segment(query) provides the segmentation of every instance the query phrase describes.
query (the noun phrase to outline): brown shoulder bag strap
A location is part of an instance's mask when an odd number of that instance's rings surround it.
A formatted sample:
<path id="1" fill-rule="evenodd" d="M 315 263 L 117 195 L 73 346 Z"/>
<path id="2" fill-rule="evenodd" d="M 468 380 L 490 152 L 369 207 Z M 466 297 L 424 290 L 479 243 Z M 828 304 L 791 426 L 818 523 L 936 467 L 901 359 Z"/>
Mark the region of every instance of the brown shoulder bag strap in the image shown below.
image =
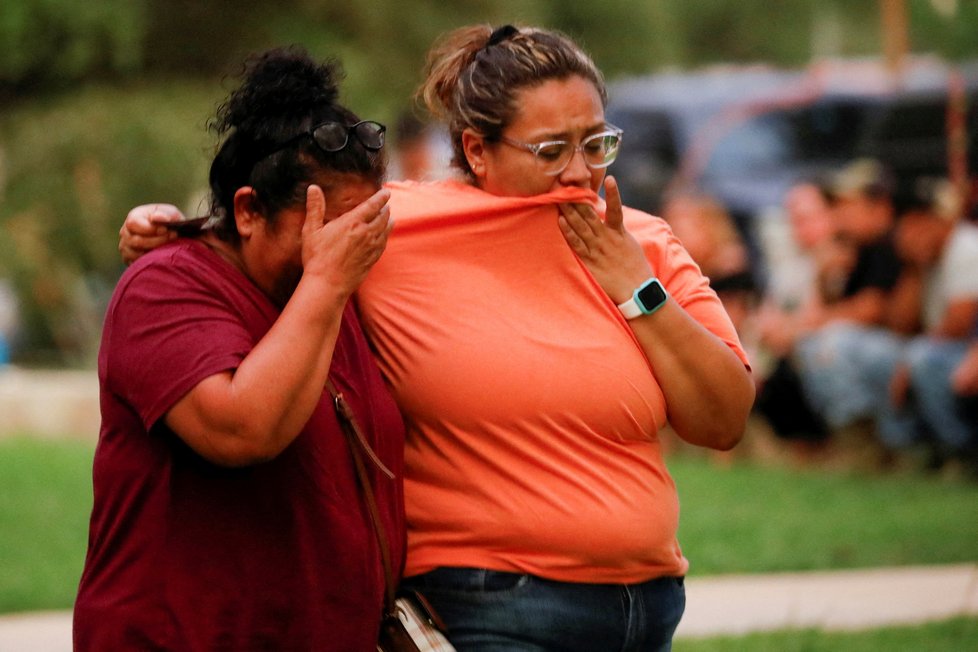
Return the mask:
<path id="1" fill-rule="evenodd" d="M 370 480 L 363 458 L 362 452 L 366 452 L 371 461 L 388 477 L 394 479 L 394 475 L 380 460 L 370 446 L 359 427 L 353 410 L 331 380 L 327 378 L 326 387 L 334 401 L 334 406 L 341 426 L 347 439 L 353 459 L 358 481 L 362 490 L 380 550 L 386 585 L 385 600 L 385 613 L 390 614 L 394 612 L 396 586 L 394 581 L 390 551 L 385 528 L 381 519 Z"/>

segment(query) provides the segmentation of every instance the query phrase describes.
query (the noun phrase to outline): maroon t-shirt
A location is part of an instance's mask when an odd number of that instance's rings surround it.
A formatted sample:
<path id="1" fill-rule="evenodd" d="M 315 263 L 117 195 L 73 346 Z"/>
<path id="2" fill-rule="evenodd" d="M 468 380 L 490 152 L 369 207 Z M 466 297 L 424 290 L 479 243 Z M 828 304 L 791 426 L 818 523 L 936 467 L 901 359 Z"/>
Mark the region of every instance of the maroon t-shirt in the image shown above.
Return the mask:
<path id="1" fill-rule="evenodd" d="M 191 451 L 164 423 L 161 417 L 203 378 L 236 367 L 278 318 L 279 310 L 245 276 L 198 241 L 180 240 L 140 258 L 121 278 L 107 312 L 99 357 L 102 423 L 94 464 L 94 500 L 88 552 L 74 611 L 75 650 L 374 650 L 383 601 L 384 579 L 376 537 L 356 479 L 349 449 L 327 392 L 299 437 L 273 461 L 242 468 L 217 467 Z M 370 354 L 353 307 L 347 306 L 329 375 L 354 408 L 363 431 L 382 461 L 398 475 L 390 481 L 368 462 L 395 564 L 402 560 L 404 530 L 402 486 L 403 422 Z"/>

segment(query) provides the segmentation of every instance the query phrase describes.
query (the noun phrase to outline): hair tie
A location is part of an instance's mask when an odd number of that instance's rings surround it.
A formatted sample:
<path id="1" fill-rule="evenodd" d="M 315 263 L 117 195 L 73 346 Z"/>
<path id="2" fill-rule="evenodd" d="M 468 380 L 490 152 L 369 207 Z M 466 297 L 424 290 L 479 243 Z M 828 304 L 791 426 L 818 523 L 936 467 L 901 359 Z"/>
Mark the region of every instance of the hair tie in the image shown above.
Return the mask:
<path id="1" fill-rule="evenodd" d="M 500 43 L 519 33 L 518 29 L 512 25 L 508 24 L 496 29 L 492 32 L 485 47 L 486 48 Z"/>

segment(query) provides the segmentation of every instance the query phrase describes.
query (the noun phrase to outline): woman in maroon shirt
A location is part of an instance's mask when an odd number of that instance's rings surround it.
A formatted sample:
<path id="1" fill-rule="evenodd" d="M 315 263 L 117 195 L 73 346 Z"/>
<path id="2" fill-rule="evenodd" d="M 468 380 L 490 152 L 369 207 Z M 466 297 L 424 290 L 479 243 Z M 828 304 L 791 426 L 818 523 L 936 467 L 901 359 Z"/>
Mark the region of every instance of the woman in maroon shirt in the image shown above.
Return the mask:
<path id="1" fill-rule="evenodd" d="M 385 581 L 377 538 L 360 493 L 350 451 L 325 386 L 328 377 L 346 397 L 381 464 L 368 469 L 395 561 L 403 555 L 402 459 L 404 426 L 373 361 L 349 298 L 384 249 L 391 226 L 384 189 L 383 126 L 360 119 L 338 104 L 334 67 L 317 64 L 300 52 L 277 50 L 249 61 L 243 82 L 218 112 L 216 129 L 224 139 L 211 168 L 212 212 L 206 227 L 146 255 L 123 274 L 107 312 L 98 362 L 103 420 L 94 465 L 94 501 L 88 553 L 75 607 L 74 636 L 76 650 L 373 650 L 381 616 Z"/>

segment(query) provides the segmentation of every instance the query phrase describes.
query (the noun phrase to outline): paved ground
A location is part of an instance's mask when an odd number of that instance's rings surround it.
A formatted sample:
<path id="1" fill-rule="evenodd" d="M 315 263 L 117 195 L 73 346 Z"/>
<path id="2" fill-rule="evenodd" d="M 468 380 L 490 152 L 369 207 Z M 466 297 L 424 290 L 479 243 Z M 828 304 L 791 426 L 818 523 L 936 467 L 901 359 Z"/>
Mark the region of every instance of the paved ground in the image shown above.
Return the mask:
<path id="1" fill-rule="evenodd" d="M 939 620 L 961 615 L 978 616 L 978 564 L 819 573 L 805 573 L 689 579 L 687 583 L 687 610 L 677 635 L 681 639 L 795 628 L 816 628 L 826 630 L 858 630 Z M 71 652 L 71 615 L 67 612 L 44 613 L 0 616 L 0 652 Z"/>
<path id="2" fill-rule="evenodd" d="M 37 436 L 57 438 L 68 437 L 86 438 L 94 442 L 98 435 L 100 420 L 98 397 L 99 393 L 96 371 L 47 371 L 25 370 L 10 366 L 0 366 L 0 437 L 14 433 L 29 432 Z"/>

